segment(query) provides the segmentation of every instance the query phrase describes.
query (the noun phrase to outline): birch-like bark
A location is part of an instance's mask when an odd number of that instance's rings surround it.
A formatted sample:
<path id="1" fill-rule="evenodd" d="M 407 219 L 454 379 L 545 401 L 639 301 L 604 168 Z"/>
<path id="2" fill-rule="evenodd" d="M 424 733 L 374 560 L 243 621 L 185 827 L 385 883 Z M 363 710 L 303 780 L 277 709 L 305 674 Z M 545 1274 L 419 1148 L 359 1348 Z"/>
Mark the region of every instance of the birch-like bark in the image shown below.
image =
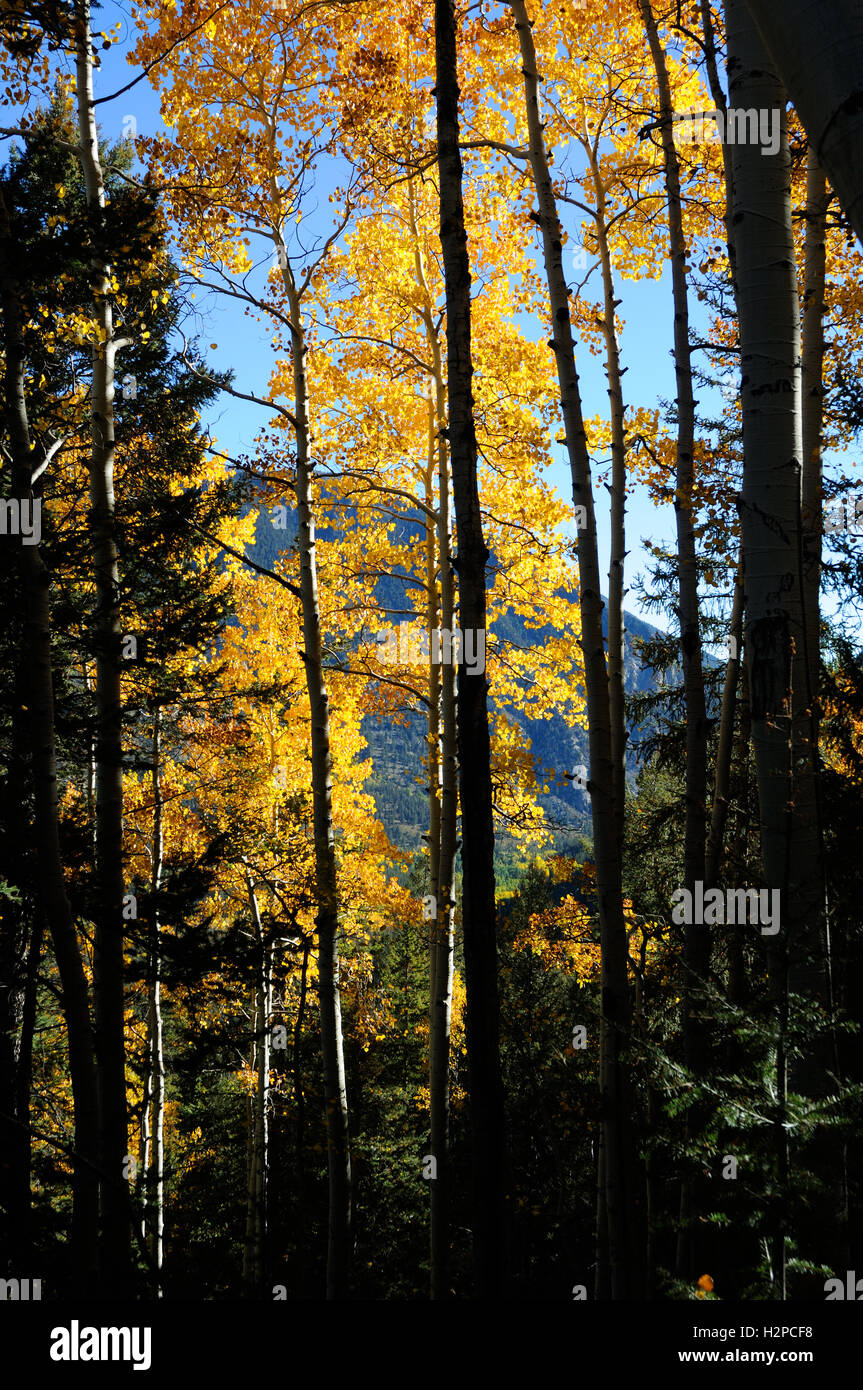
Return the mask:
<path id="1" fill-rule="evenodd" d="M 449 1066 L 454 950 L 453 922 L 457 816 L 457 740 L 455 664 L 430 661 L 429 678 L 430 867 L 433 918 L 430 925 L 429 1065 L 431 1151 L 435 1169 L 430 1179 L 430 1291 L 432 1300 L 446 1299 L 449 1291 L 449 1132 L 450 1110 Z M 454 626 L 454 590 L 451 541 L 449 458 L 446 434 L 446 389 L 439 337 L 421 251 L 411 190 L 409 212 L 416 278 L 421 293 L 420 308 L 431 371 L 430 381 L 428 466 L 426 476 L 426 503 L 429 513 L 437 513 L 436 528 L 426 521 L 427 626 L 430 636 L 436 627 L 452 633 Z"/>
<path id="2" fill-rule="evenodd" d="M 572 474 L 573 503 L 584 510 L 578 545 L 582 637 L 589 732 L 590 772 L 589 776 L 602 953 L 600 1052 L 601 1123 L 600 1168 L 596 1287 L 598 1296 L 624 1299 L 640 1295 L 644 1244 L 637 1232 L 634 1194 L 635 1178 L 629 1088 L 620 1057 L 630 1036 L 632 1007 L 627 977 L 627 936 L 623 911 L 619 819 L 615 805 L 608 676 L 603 645 L 601 589 L 590 461 L 584 428 L 567 287 L 562 264 L 562 234 L 539 111 L 537 62 L 525 0 L 510 0 L 520 46 L 525 89 L 529 158 L 538 202 L 555 353 L 567 450 Z"/>
<path id="3" fill-rule="evenodd" d="M 123 963 L 123 904 L 124 892 L 119 577 L 114 527 L 114 373 L 116 352 L 123 343 L 115 337 L 111 296 L 112 270 L 98 247 L 104 219 L 105 193 L 94 108 L 90 0 L 76 0 L 74 21 L 80 161 L 84 179 L 87 206 L 96 240 L 90 268 L 94 317 L 99 337 L 92 350 L 90 483 L 92 564 L 96 601 L 94 629 L 97 649 L 96 826 L 96 896 L 93 976 L 100 1122 L 100 1164 L 105 1177 L 100 1185 L 103 1273 L 106 1288 L 115 1296 L 125 1293 L 130 1276 L 130 1229 L 131 1207 L 123 1180 L 128 1145 L 125 1058 Z"/>
<path id="4" fill-rule="evenodd" d="M 741 342 L 744 470 L 741 506 L 746 603 L 746 641 L 750 672 L 751 717 L 758 783 L 763 869 L 767 886 L 780 891 L 781 927 L 768 949 L 778 1028 L 775 1121 L 777 1177 L 781 1189 L 788 1181 L 789 1159 L 785 1118 L 788 988 L 829 1007 L 829 971 L 814 751 L 812 746 L 806 657 L 801 524 L 802 500 L 802 430 L 799 309 L 791 215 L 790 170 L 784 91 L 743 0 L 726 0 L 730 105 L 743 109 L 780 111 L 781 145 L 776 155 L 765 154 L 757 145 L 736 144 L 734 150 L 736 280 Z M 813 1046 L 801 1065 L 795 1087 L 816 1095 L 827 1082 Z M 781 1218 L 773 1234 L 774 1278 L 782 1297 L 785 1292 L 785 1241 Z"/>
<path id="5" fill-rule="evenodd" d="M 432 1299 L 439 1300 L 449 1297 L 449 1221 L 450 1040 L 454 958 L 454 882 L 457 835 L 458 802 L 456 668 L 453 662 L 441 666 L 440 830 L 439 881 L 435 925 L 435 963 L 433 975 L 433 1009 L 430 1064 L 432 1154 L 438 1157 L 437 1190 L 431 1190 L 433 1211 L 431 1253 Z M 451 545 L 449 460 L 445 433 L 446 403 L 439 346 L 435 358 L 436 413 L 438 448 L 438 548 L 440 579 L 441 630 L 453 632 L 455 624 L 455 602 Z"/>
<path id="6" fill-rule="evenodd" d="M 826 953 L 823 940 L 823 890 L 814 770 L 806 696 L 805 625 L 801 577 L 802 433 L 799 312 L 791 220 L 789 155 L 785 125 L 779 154 L 765 155 L 757 145 L 734 146 L 736 251 L 743 380 L 744 473 L 741 504 L 746 598 L 746 639 L 749 650 L 753 736 L 758 774 L 764 868 L 768 883 L 783 890 L 783 928 L 778 940 L 787 942 L 790 968 L 809 996 L 826 1000 Z M 729 85 L 738 107 L 784 111 L 784 94 L 742 0 L 728 0 Z"/>
<path id="7" fill-rule="evenodd" d="M 828 9 L 818 0 L 783 0 L 781 7 L 772 0 L 746 0 L 747 10 L 800 117 L 817 160 L 824 169 L 859 239 L 863 242 L 863 9 L 857 0 L 832 0 Z"/>
<path id="8" fill-rule="evenodd" d="M 506 1191 L 506 1140 L 502 1077 L 500 1068 L 493 811 L 486 675 L 461 663 L 458 676 L 457 711 L 463 878 L 463 930 L 467 1005 L 466 1023 L 473 1153 L 473 1233 L 476 1292 L 479 1298 L 499 1298 L 506 1281 L 508 1254 Z M 459 130 L 456 22 L 453 0 L 435 0 L 437 130 L 440 189 L 440 232 L 446 292 L 448 421 L 458 552 L 454 565 L 457 571 L 460 629 L 477 633 L 486 629 L 486 547 L 483 532 L 477 481 L 477 446 L 473 411 L 471 337 L 471 279 L 464 217 Z"/>

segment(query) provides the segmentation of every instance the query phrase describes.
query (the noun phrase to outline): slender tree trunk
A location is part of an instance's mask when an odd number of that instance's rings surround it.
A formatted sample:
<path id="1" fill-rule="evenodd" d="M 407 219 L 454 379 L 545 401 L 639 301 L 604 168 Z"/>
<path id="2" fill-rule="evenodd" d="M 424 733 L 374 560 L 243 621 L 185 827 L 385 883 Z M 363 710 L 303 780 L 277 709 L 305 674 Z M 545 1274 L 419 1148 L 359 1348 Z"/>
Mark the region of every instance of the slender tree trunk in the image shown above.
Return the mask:
<path id="1" fill-rule="evenodd" d="M 338 943 L 338 893 L 332 803 L 332 762 L 330 746 L 329 698 L 324 677 L 320 615 L 317 582 L 309 404 L 306 368 L 307 347 L 303 328 L 301 299 L 286 254 L 282 273 L 290 308 L 296 438 L 296 490 L 304 647 L 303 657 L 311 712 L 311 744 L 318 942 L 318 977 L 327 1133 L 329 1184 L 329 1217 L 327 1274 L 327 1299 L 346 1298 L 352 1243 L 352 1179 L 348 1107 L 342 1035 Z"/>
<path id="2" fill-rule="evenodd" d="M 302 1210 L 304 1203 L 304 1179 L 305 1165 L 303 1159 L 302 1143 L 305 1130 L 305 1096 L 303 1088 L 300 1067 L 300 1045 L 305 1014 L 308 984 L 308 968 L 310 952 L 310 941 L 304 937 L 300 985 L 300 995 L 293 1036 L 292 1057 L 292 1073 L 296 1122 L 295 1131 L 296 1191 L 297 1210 Z"/>
<path id="3" fill-rule="evenodd" d="M 820 727 L 821 637 L 820 598 L 823 520 L 822 435 L 824 416 L 824 381 L 826 290 L 826 219 L 832 196 L 822 168 L 810 146 L 807 157 L 806 222 L 802 324 L 802 505 L 803 595 L 805 619 L 805 650 L 807 679 L 805 701 L 809 716 L 809 737 L 820 823 L 823 824 L 820 801 Z M 833 949 L 827 900 L 824 904 L 824 931 L 828 995 L 835 1000 L 833 973 Z M 848 1186 L 847 1151 L 843 1148 L 841 1218 L 844 1242 L 848 1228 Z M 837 1078 L 842 1077 L 838 1036 L 832 1031 L 830 1069 Z M 846 1244 L 837 1251 L 838 1267 L 849 1264 Z M 827 1140 L 824 1147 L 831 1148 L 831 1140 Z"/>
<path id="4" fill-rule="evenodd" d="M 712 0 L 699 0 L 703 39 L 703 46 L 705 69 L 714 107 L 723 119 L 723 130 L 726 130 L 727 100 L 719 75 L 716 39 L 713 18 Z M 733 165 L 731 157 L 731 147 L 726 143 L 722 143 L 721 148 L 723 162 L 725 203 L 724 221 L 731 275 L 734 271 L 733 238 Z"/>
<path id="5" fill-rule="evenodd" d="M 433 1007 L 434 1011 L 433 1050 L 430 1062 L 432 1093 L 432 1152 L 444 1160 L 438 1163 L 438 1188 L 432 1190 L 432 1205 L 436 1207 L 432 1243 L 432 1297 L 437 1300 L 449 1297 L 449 1208 L 450 1040 L 454 958 L 453 912 L 455 907 L 454 886 L 458 806 L 456 673 L 454 663 L 441 666 L 440 839 L 438 899 L 437 903 Z M 449 462 L 444 429 L 447 410 L 439 351 L 436 360 L 436 413 L 438 429 L 438 550 L 441 582 L 441 628 L 452 632 L 456 625 L 450 527 Z"/>
<path id="6" fill-rule="evenodd" d="M 823 170 L 810 146 L 807 159 L 806 221 L 801 363 L 802 379 L 802 420 L 803 582 L 808 688 L 807 694 L 812 703 L 813 747 L 818 743 L 818 696 L 820 680 L 820 598 L 822 531 L 822 434 L 824 410 L 823 372 L 825 348 L 824 320 L 826 305 L 826 218 L 830 197 Z"/>
<path id="7" fill-rule="evenodd" d="M 100 1188 L 101 1244 L 105 1292 L 114 1298 L 126 1294 L 130 1277 L 130 1205 L 123 1164 L 128 1151 L 123 976 L 123 903 L 124 893 L 119 578 L 114 528 L 114 418 L 113 403 L 115 354 L 122 343 L 115 338 L 111 297 L 111 270 L 98 247 L 104 218 L 105 194 L 94 108 L 89 0 L 76 0 L 75 29 L 79 153 L 96 247 L 91 260 L 94 317 L 98 328 L 98 343 L 93 347 L 91 392 L 92 444 L 89 462 L 93 575 L 96 595 L 95 632 L 97 654 L 96 825 L 96 898 L 93 976 L 100 1117 L 100 1164 L 104 1177 Z"/>
<path id="8" fill-rule="evenodd" d="M 251 1296 L 261 1296 L 264 1285 L 264 1269 L 267 1232 L 266 1181 L 268 1161 L 268 1126 L 271 1012 L 272 1008 L 270 954 L 263 927 L 254 883 L 247 868 L 246 873 L 248 895 L 255 937 L 258 968 L 252 1010 L 252 1041 L 251 1062 L 255 1080 L 248 1107 L 249 1126 L 246 1241 L 244 1255 L 244 1281 Z"/>
<path id="9" fill-rule="evenodd" d="M 677 393 L 676 499 L 678 600 L 683 668 L 686 723 L 686 816 L 684 852 L 686 888 L 704 877 L 706 829 L 707 725 L 699 604 L 695 528 L 694 484 L 695 402 L 693 393 L 687 270 L 688 249 L 683 221 L 679 163 L 671 122 L 673 105 L 665 56 L 653 13 L 651 0 L 639 0 L 656 76 L 659 97 L 674 309 L 674 350 Z M 693 985 L 706 971 L 709 953 L 703 948 L 708 936 L 698 927 L 686 944 L 687 965 Z"/>
<path id="10" fill-rule="evenodd" d="M 450 1102 L 449 1073 L 454 944 L 453 933 L 453 889 L 457 825 L 457 738 L 455 664 L 431 662 L 429 672 L 430 844 L 432 911 L 430 938 L 430 1039 L 429 1054 L 431 1153 L 435 1168 L 430 1180 L 430 1255 L 431 1299 L 447 1299 L 449 1292 L 449 1136 Z M 421 311 L 428 356 L 432 363 L 426 505 L 438 517 L 435 531 L 426 521 L 428 630 L 454 631 L 454 590 L 451 545 L 449 457 L 446 436 L 446 392 L 439 338 L 419 242 L 411 185 L 409 208 L 416 276 L 421 292 Z M 435 476 L 437 480 L 437 507 L 435 503 Z"/>
<path id="11" fill-rule="evenodd" d="M 597 1296 L 623 1299 L 641 1295 L 644 1243 L 637 1232 L 631 1097 L 622 1057 L 629 1040 L 632 1008 L 627 976 L 627 935 L 623 911 L 619 819 L 615 805 L 609 691 L 602 630 L 602 604 L 590 461 L 584 429 L 567 288 L 562 265 L 562 236 L 539 111 L 537 62 L 525 0 L 512 0 L 511 7 L 519 39 L 525 88 L 530 164 L 537 196 L 554 337 L 551 344 L 556 360 L 567 449 L 571 467 L 574 505 L 583 509 L 578 546 L 582 635 L 589 732 L 591 802 L 602 952 L 600 1066 L 601 1111 L 603 1132 L 599 1167 L 600 1189 L 597 1253 Z"/>
<path id="12" fill-rule="evenodd" d="M 0 876 L 20 890 L 19 902 L 0 895 L 0 1264 L 3 1276 L 15 1276 L 29 1267 L 30 1133 L 22 1124 L 21 1097 L 29 1104 L 30 1077 L 22 1077 L 28 966 L 35 932 L 30 919 L 37 917 L 36 926 L 41 924 L 41 913 L 33 913 L 33 901 L 37 877 L 33 862 L 29 821 L 22 817 L 22 808 L 29 805 L 30 793 L 28 697 L 23 661 L 19 661 L 11 693 L 9 764 L 0 783 L 0 823 L 4 828 Z M 8 601 L 23 609 L 23 593 Z M 23 626 L 18 640 L 23 655 L 24 635 Z"/>
<path id="13" fill-rule="evenodd" d="M 742 655 L 744 584 L 741 552 L 735 574 L 735 582 L 729 628 L 729 647 L 722 693 L 712 805 L 704 877 L 705 886 L 716 886 L 719 881 L 727 818 L 734 743 L 735 713 Z"/>
<path id="14" fill-rule="evenodd" d="M 37 1013 L 38 976 L 44 936 L 44 913 L 40 911 L 31 931 L 25 966 L 24 992 L 17 1052 L 17 1071 L 15 1089 L 15 1114 L 20 1126 L 20 1208 L 16 1216 L 16 1225 L 19 1232 L 19 1248 L 25 1262 L 21 1267 L 28 1268 L 33 1255 L 31 1200 L 31 1152 L 30 1111 L 34 1037 Z"/>
<path id="15" fill-rule="evenodd" d="M 499 1297 L 505 1285 L 508 1260 L 505 1115 L 500 1060 L 492 792 L 486 675 L 460 663 L 457 698 L 460 805 L 462 814 L 463 922 L 467 1004 L 466 1033 L 468 1057 L 473 1170 L 473 1230 L 476 1294 L 485 1300 Z M 440 231 L 446 291 L 448 426 L 458 547 L 456 562 L 461 630 L 486 633 L 486 546 L 484 541 L 477 482 L 477 446 L 473 411 L 470 301 L 471 281 L 462 193 L 463 170 L 459 150 L 457 43 L 453 0 L 435 0 L 437 129 L 440 188 Z"/>
<path id="16" fill-rule="evenodd" d="M 30 1106 L 32 1075 L 32 1060 L 37 998 L 37 975 L 44 933 L 41 907 L 33 915 L 27 902 L 15 903 L 5 897 L 0 905 L 0 1261 L 4 1276 L 19 1277 L 32 1268 L 31 1155 Z M 19 817 L 24 800 L 8 801 Z M 29 928 L 25 921 L 28 915 L 35 918 Z M 27 860 L 19 859 L 19 869 Z"/>
<path id="17" fill-rule="evenodd" d="M 626 744 L 628 740 L 625 711 L 624 664 L 624 617 L 626 462 L 626 432 L 620 351 L 614 314 L 619 300 L 615 300 L 613 272 L 608 237 L 608 210 L 604 184 L 596 151 L 592 149 L 589 157 L 596 204 L 595 221 L 603 284 L 604 306 L 602 325 L 606 348 L 606 370 L 610 408 L 612 473 L 610 521 L 610 554 L 607 633 L 609 706 L 613 779 L 613 799 L 619 843 L 623 842 L 626 789 Z"/>
<path id="18" fill-rule="evenodd" d="M 151 1152 L 147 1157 L 146 1178 L 148 1225 L 148 1247 L 158 1282 L 157 1296 L 162 1297 L 161 1275 L 163 1262 L 164 1228 L 164 1117 L 165 1075 L 161 997 L 161 942 L 158 900 L 161 887 L 164 854 L 163 803 L 161 785 L 161 716 L 158 707 L 154 713 L 152 785 L 153 795 L 153 840 L 151 882 L 152 915 L 150 924 L 149 957 L 148 1018 L 149 1086 L 152 1118 L 149 1128 Z"/>
<path id="19" fill-rule="evenodd" d="M 746 0 L 747 10 L 804 125 L 810 143 L 859 239 L 863 242 L 863 9 L 857 0 L 831 0 L 828 11 L 816 0 L 784 0 L 780 7 L 772 0 Z"/>
<path id="20" fill-rule="evenodd" d="M 674 309 L 674 349 L 676 380 L 677 431 L 675 505 L 677 536 L 678 611 L 683 671 L 686 738 L 684 869 L 684 887 L 693 894 L 696 881 L 704 882 L 706 837 L 707 749 L 707 715 L 704 685 L 695 534 L 694 483 L 695 402 L 693 394 L 687 271 L 688 250 L 683 220 L 679 164 L 672 122 L 674 109 L 664 49 L 659 36 L 651 0 L 639 0 L 658 89 Z M 685 1063 L 695 1077 L 702 1075 L 708 1049 L 700 999 L 710 969 L 710 939 L 702 924 L 687 925 L 684 936 L 683 1038 Z M 678 1278 L 696 1278 L 704 1258 L 692 1224 L 699 1198 L 691 1175 L 682 1181 L 677 1263 Z M 696 1106 L 688 1107 L 686 1124 L 688 1152 L 695 1143 L 705 1118 Z"/>

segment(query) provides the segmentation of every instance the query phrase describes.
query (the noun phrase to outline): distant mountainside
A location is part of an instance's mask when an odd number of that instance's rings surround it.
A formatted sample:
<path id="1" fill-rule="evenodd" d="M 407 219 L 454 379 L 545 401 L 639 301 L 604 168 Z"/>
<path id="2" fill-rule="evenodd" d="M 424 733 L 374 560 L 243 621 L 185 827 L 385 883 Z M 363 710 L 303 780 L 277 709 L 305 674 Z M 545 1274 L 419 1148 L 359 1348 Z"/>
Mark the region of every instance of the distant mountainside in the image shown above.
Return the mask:
<path id="1" fill-rule="evenodd" d="M 424 721 L 418 713 L 406 727 L 397 728 L 372 716 L 364 721 L 363 733 L 368 742 L 374 770 L 368 786 L 375 799 L 379 817 L 388 836 L 403 849 L 420 848 L 422 834 L 427 828 L 428 804 L 423 785 Z M 553 768 L 559 781 L 563 774 L 588 764 L 587 729 L 569 724 L 557 713 L 546 720 L 529 719 L 514 708 L 508 713 L 522 730 L 541 769 Z M 539 799 L 554 830 L 557 845 L 561 850 L 578 845 L 591 834 L 588 794 L 568 781 L 561 785 L 551 784 L 550 792 Z M 655 636 L 660 630 L 631 614 L 625 612 L 624 647 L 624 681 L 627 694 L 653 689 L 657 683 L 656 673 L 644 665 L 639 654 L 639 643 Z M 267 511 L 260 511 L 255 544 L 246 548 L 250 558 L 266 568 L 272 568 L 281 550 L 292 545 L 292 532 L 274 529 Z M 500 635 L 518 641 L 520 645 L 542 645 L 544 630 L 527 630 L 519 618 L 512 613 L 496 628 Z M 634 777 L 638 731 L 631 727 L 628 749 L 628 773 Z M 385 581 L 381 596 L 383 608 L 398 606 L 390 589 L 398 579 Z M 294 513 L 288 508 L 289 527 Z"/>
<path id="2" fill-rule="evenodd" d="M 380 819 L 389 836 L 402 846 L 419 845 L 422 832 L 427 828 L 427 801 L 423 786 L 422 767 L 424 722 L 419 715 L 405 728 L 394 728 L 372 718 L 365 721 L 363 731 L 369 745 L 375 771 L 369 785 L 375 797 Z M 518 710 L 510 708 L 508 716 L 520 726 L 541 769 L 554 768 L 558 783 L 563 774 L 588 765 L 588 729 L 568 723 L 558 713 L 545 720 L 529 719 Z M 589 797 L 567 780 L 562 786 L 550 782 L 550 791 L 538 798 L 549 820 L 556 830 L 556 841 L 561 851 L 591 835 Z M 625 614 L 624 647 L 626 693 L 651 689 L 655 684 L 655 674 L 643 665 L 638 652 L 638 640 L 647 640 L 659 630 L 630 614 Z M 543 640 L 543 629 L 525 632 L 513 617 L 497 627 L 503 636 L 517 636 L 539 646 Z M 635 777 L 637 734 L 631 726 L 628 750 L 629 775 Z M 506 630 L 511 621 L 513 632 Z"/>

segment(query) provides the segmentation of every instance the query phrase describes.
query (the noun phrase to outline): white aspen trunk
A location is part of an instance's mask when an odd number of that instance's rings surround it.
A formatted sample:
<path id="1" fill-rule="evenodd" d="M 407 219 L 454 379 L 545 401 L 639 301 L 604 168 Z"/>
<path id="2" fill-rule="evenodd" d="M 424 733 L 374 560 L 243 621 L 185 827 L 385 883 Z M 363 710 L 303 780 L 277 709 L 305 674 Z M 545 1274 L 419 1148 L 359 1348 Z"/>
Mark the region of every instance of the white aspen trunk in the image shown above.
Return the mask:
<path id="1" fill-rule="evenodd" d="M 449 1219 L 450 1041 L 454 959 L 453 915 L 455 904 L 454 883 L 458 805 L 456 672 L 454 662 L 440 667 L 441 700 L 439 897 L 436 906 L 436 955 L 433 986 L 433 1024 L 430 1073 L 433 1090 L 432 1127 L 432 1152 L 438 1159 L 437 1185 L 432 1194 L 434 1217 L 432 1239 L 432 1298 L 438 1301 L 449 1297 Z M 452 632 L 456 623 L 451 541 L 449 460 L 444 427 L 446 416 L 445 392 L 439 346 L 435 337 L 435 396 L 438 448 L 438 549 L 440 573 L 442 629 Z"/>
<path id="2" fill-rule="evenodd" d="M 100 1162 L 104 1177 L 100 1189 L 104 1286 L 115 1296 L 128 1290 L 130 1275 L 130 1205 L 123 1167 L 128 1148 L 125 1058 L 123 963 L 123 902 L 124 892 L 119 577 L 114 530 L 114 414 L 113 405 L 115 354 L 122 343 L 115 338 L 111 297 L 111 268 L 96 250 L 91 260 L 91 280 L 98 341 L 93 347 L 91 395 L 92 443 L 89 463 L 93 576 L 96 595 L 95 631 L 97 648 L 96 833 L 96 898 L 93 978 L 100 1119 Z M 89 0 L 76 0 L 74 19 L 79 144 L 78 151 L 85 184 L 87 208 L 96 236 L 104 222 L 105 191 L 95 118 Z"/>
<path id="3" fill-rule="evenodd" d="M 453 928 L 453 881 L 456 851 L 457 798 L 456 709 L 455 664 L 432 664 L 430 671 L 430 703 L 429 742 L 434 744 L 434 777 L 430 783 L 430 842 L 432 847 L 433 913 L 430 935 L 429 1057 L 431 1153 L 436 1169 L 430 1180 L 430 1276 L 432 1301 L 448 1298 L 449 1232 L 449 1062 L 454 949 Z M 409 208 L 416 277 L 421 290 L 421 312 L 432 371 L 429 410 L 429 460 L 426 502 L 430 510 L 434 510 L 434 483 L 437 479 L 437 533 L 427 529 L 427 583 L 429 591 L 429 632 L 439 624 L 443 631 L 453 632 L 455 607 L 451 539 L 449 460 L 446 436 L 446 395 L 440 341 L 434 322 L 433 306 L 420 250 L 412 194 Z"/>
<path id="4" fill-rule="evenodd" d="M 747 9 L 804 126 L 811 145 L 858 237 L 863 242 L 863 9 L 858 0 L 831 0 L 828 8 L 818 0 L 784 0 L 780 6 L 773 0 L 746 0 Z"/>
<path id="5" fill-rule="evenodd" d="M 763 868 L 767 885 L 780 891 L 781 929 L 768 948 L 778 1025 L 775 1125 L 778 1185 L 784 1191 L 789 1181 L 789 1156 L 785 1114 L 787 1087 L 786 1034 L 789 988 L 829 1008 L 829 970 L 815 764 L 808 704 L 802 549 L 802 429 L 799 308 L 791 216 L 790 171 L 784 93 L 743 0 L 726 0 L 730 106 L 781 112 L 781 144 L 774 157 L 754 145 L 734 145 L 735 241 L 743 391 L 744 471 L 741 508 L 746 596 L 746 643 L 750 674 L 751 719 L 758 781 Z M 799 1065 L 794 1087 L 816 1096 L 828 1081 L 817 1059 L 823 1049 L 814 1045 Z M 781 1298 L 786 1296 L 785 1230 L 781 1216 L 773 1233 L 774 1276 Z"/>
<path id="6" fill-rule="evenodd" d="M 743 377 L 744 475 L 741 504 L 746 596 L 746 638 L 749 651 L 753 736 L 758 770 L 764 866 L 768 883 L 783 890 L 783 928 L 778 940 L 787 944 L 789 967 L 807 994 L 825 998 L 823 939 L 817 961 L 807 963 L 813 927 L 822 918 L 823 898 L 814 770 L 806 701 L 807 678 L 801 556 L 802 430 L 799 310 L 791 223 L 790 160 L 786 138 L 773 158 L 751 144 L 734 146 L 736 252 Z M 784 94 L 741 0 L 728 0 L 729 84 L 738 106 L 784 111 Z"/>
<path id="7" fill-rule="evenodd" d="M 161 886 L 164 855 L 163 802 L 161 786 L 161 727 L 160 712 L 157 708 L 154 714 L 152 786 L 153 794 L 153 843 L 151 885 L 153 907 L 150 928 L 150 968 L 148 1010 L 149 1067 L 148 1074 L 152 1116 L 148 1137 L 152 1145 L 152 1156 L 145 1155 L 147 1182 L 148 1247 L 157 1281 L 157 1297 L 163 1297 L 162 1277 L 164 1237 L 164 1113 L 165 1077 L 161 996 L 161 946 L 158 896 Z"/>

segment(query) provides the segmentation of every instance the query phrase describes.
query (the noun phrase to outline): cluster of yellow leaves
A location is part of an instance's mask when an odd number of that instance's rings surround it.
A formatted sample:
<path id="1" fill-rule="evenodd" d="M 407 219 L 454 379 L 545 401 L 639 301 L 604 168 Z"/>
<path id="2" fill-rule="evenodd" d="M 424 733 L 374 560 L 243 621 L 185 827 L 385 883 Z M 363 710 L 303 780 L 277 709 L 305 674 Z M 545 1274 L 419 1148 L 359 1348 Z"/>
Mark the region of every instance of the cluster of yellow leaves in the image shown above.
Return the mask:
<path id="1" fill-rule="evenodd" d="M 598 919 L 585 903 L 568 893 L 558 904 L 531 915 L 526 925 L 517 932 L 513 940 L 514 950 L 531 952 L 544 966 L 576 977 L 581 984 L 599 983 L 601 962 Z M 630 970 L 649 971 L 660 968 L 664 956 L 661 925 L 636 916 L 631 900 L 624 898 Z M 553 882 L 566 882 L 578 872 L 586 889 L 595 881 L 595 869 L 591 864 L 580 865 L 561 856 L 554 856 L 551 877 Z"/>

